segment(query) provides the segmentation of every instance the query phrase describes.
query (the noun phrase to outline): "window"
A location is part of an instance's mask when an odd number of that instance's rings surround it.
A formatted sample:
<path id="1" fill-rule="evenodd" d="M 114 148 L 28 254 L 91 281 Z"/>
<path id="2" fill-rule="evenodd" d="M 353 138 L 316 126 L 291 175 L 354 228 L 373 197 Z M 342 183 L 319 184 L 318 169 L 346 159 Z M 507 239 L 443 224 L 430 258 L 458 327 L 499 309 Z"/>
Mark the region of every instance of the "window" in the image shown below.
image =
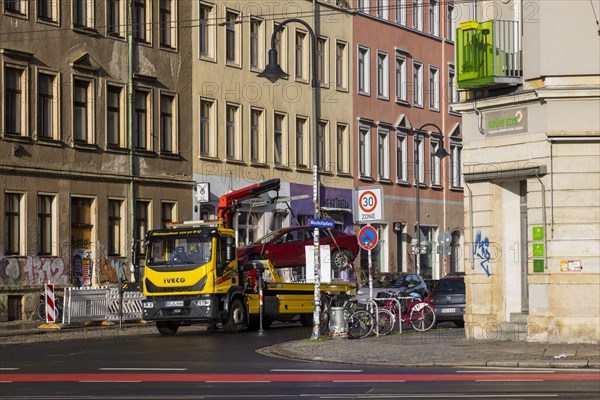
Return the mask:
<path id="1" fill-rule="evenodd" d="M 109 35 L 124 37 L 126 33 L 125 24 L 125 19 L 126 15 L 125 8 L 126 0 L 108 0 L 107 3 L 107 31 Z"/>
<path id="2" fill-rule="evenodd" d="M 25 219 L 23 214 L 24 206 L 24 195 L 20 193 L 7 193 L 5 199 L 5 205 L 6 209 L 5 214 L 6 221 L 5 224 L 6 228 L 5 235 L 6 240 L 5 245 L 5 255 L 20 255 L 24 254 L 25 246 Z"/>
<path id="3" fill-rule="evenodd" d="M 307 128 L 308 130 L 308 122 L 306 118 L 297 116 L 296 119 L 296 162 L 298 166 L 306 167 L 308 163 L 307 164 L 306 149 L 307 149 L 306 142 L 308 135 Z"/>
<path id="4" fill-rule="evenodd" d="M 263 157 L 262 157 L 264 145 L 263 138 L 264 137 L 263 130 L 264 124 L 263 120 L 264 116 L 264 111 L 260 109 L 251 108 L 250 115 L 250 158 L 252 162 L 259 162 L 263 161 Z"/>
<path id="5" fill-rule="evenodd" d="M 215 55 L 216 25 L 215 21 L 216 13 L 216 8 L 214 5 L 206 3 L 200 3 L 200 12 L 199 45 L 199 55 L 204 58 L 214 59 Z"/>
<path id="6" fill-rule="evenodd" d="M 239 118 L 239 105 L 227 104 L 226 109 L 226 159 L 231 160 L 239 159 L 239 146 L 241 146 L 239 138 L 239 125 L 240 127 Z"/>
<path id="7" fill-rule="evenodd" d="M 369 0 L 358 0 L 358 10 L 364 13 L 369 13 Z"/>
<path id="8" fill-rule="evenodd" d="M 423 142 L 424 142 L 423 138 L 422 133 L 414 136 L 414 145 L 417 150 L 416 154 L 419 160 L 415 160 L 415 164 L 418 166 L 414 168 L 414 180 L 415 186 L 417 183 L 417 173 L 418 175 L 418 182 L 422 185 L 425 181 L 425 156 Z"/>
<path id="9" fill-rule="evenodd" d="M 337 124 L 336 137 L 336 171 L 339 173 L 349 173 L 349 152 L 348 147 L 349 143 L 348 134 L 348 126 L 345 124 Z"/>
<path id="10" fill-rule="evenodd" d="M 109 199 L 108 204 L 108 256 L 120 256 L 122 248 L 122 234 L 123 236 L 122 222 L 121 218 L 123 201 Z"/>
<path id="11" fill-rule="evenodd" d="M 348 73 L 347 50 L 347 43 L 338 41 L 336 44 L 336 88 L 339 90 L 348 90 Z"/>
<path id="12" fill-rule="evenodd" d="M 93 143 L 93 129 L 94 123 L 93 102 L 94 96 L 93 85 L 93 81 L 78 78 L 74 78 L 73 89 L 73 136 L 75 143 Z"/>
<path id="13" fill-rule="evenodd" d="M 384 19 L 388 19 L 389 17 L 389 11 L 388 0 L 376 0 L 377 14 L 378 17 Z"/>
<path id="14" fill-rule="evenodd" d="M 239 65 L 240 61 L 239 49 L 239 29 L 240 25 L 238 24 L 239 14 L 235 12 L 228 10 L 226 13 L 226 63 L 232 64 Z"/>
<path id="15" fill-rule="evenodd" d="M 173 117 L 177 115 L 176 108 L 176 99 L 173 95 L 161 94 L 160 99 L 160 151 L 166 153 L 177 153 L 177 140 L 176 118 Z"/>
<path id="16" fill-rule="evenodd" d="M 430 167 L 431 171 L 430 176 L 432 186 L 441 186 L 441 159 L 435 155 L 436 151 L 440 148 L 441 142 L 439 138 L 432 138 L 430 144 Z"/>
<path id="17" fill-rule="evenodd" d="M 200 106 L 200 138 L 199 143 L 200 147 L 199 151 L 201 156 L 215 156 L 214 144 L 216 140 L 215 131 L 215 124 L 216 120 L 215 115 L 215 103 L 213 100 L 201 99 Z"/>
<path id="18" fill-rule="evenodd" d="M 78 27 L 93 28 L 94 26 L 94 0 L 73 0 L 72 4 L 73 6 L 73 25 Z"/>
<path id="19" fill-rule="evenodd" d="M 371 155 L 370 132 L 370 128 L 367 126 L 361 126 L 359 129 L 359 171 L 360 177 L 371 177 Z"/>
<path id="20" fill-rule="evenodd" d="M 149 42 L 150 40 L 151 25 L 150 20 L 150 9 L 147 5 L 145 0 L 133 0 L 133 35 L 134 39 L 140 42 Z"/>
<path id="21" fill-rule="evenodd" d="M 173 0 L 160 0 L 159 5 L 160 8 L 159 13 L 160 35 L 160 42 L 161 46 L 169 48 L 174 48 L 176 41 L 176 16 L 174 13 L 176 9 L 174 10 L 173 4 Z"/>
<path id="22" fill-rule="evenodd" d="M 430 67 L 429 72 L 429 105 L 430 109 L 435 111 L 439 111 L 439 103 L 440 99 L 439 90 L 439 73 L 438 68 L 434 67 Z"/>
<path id="23" fill-rule="evenodd" d="M 327 70 L 328 72 L 327 63 L 327 39 L 318 37 L 317 40 L 317 49 L 316 53 L 317 61 L 317 72 L 316 77 L 318 85 L 324 85 L 328 83 L 327 76 Z"/>
<path id="24" fill-rule="evenodd" d="M 125 147 L 125 112 L 124 91 L 122 87 L 112 85 L 108 85 L 107 90 L 107 145 L 110 147 Z"/>
<path id="25" fill-rule="evenodd" d="M 396 138 L 396 176 L 397 182 L 408 182 L 408 162 L 406 133 L 401 131 L 397 131 Z"/>
<path id="26" fill-rule="evenodd" d="M 37 6 L 38 18 L 42 20 L 56 22 L 58 19 L 58 7 L 57 0 L 37 0 Z"/>
<path id="27" fill-rule="evenodd" d="M 450 164 L 450 176 L 451 186 L 454 188 L 463 188 L 462 158 L 462 142 L 456 139 L 452 139 L 450 143 Z"/>
<path id="28" fill-rule="evenodd" d="M 148 201 L 136 200 L 135 219 L 135 225 L 134 240 L 144 240 L 147 232 L 150 228 L 150 222 L 149 218 L 150 214 L 150 207 L 151 203 Z M 135 246 L 138 252 L 138 256 L 143 256 L 145 253 L 144 246 Z"/>
<path id="29" fill-rule="evenodd" d="M 176 220 L 175 215 L 175 203 L 171 202 L 162 202 L 161 205 L 161 220 L 163 229 L 167 227 L 169 223 L 171 223 Z"/>
<path id="30" fill-rule="evenodd" d="M 406 57 L 400 54 L 396 54 L 396 69 L 395 73 L 396 81 L 396 101 L 403 102 L 407 102 L 407 87 L 406 64 Z"/>
<path id="31" fill-rule="evenodd" d="M 448 70 L 448 103 L 456 103 L 460 101 L 459 95 L 456 85 L 455 68 L 453 64 L 450 64 Z"/>
<path id="32" fill-rule="evenodd" d="M 397 23 L 402 25 L 406 25 L 406 0 L 395 0 L 396 8 L 396 21 Z"/>
<path id="33" fill-rule="evenodd" d="M 438 0 L 430 0 L 429 13 L 429 33 L 435 36 L 439 36 L 439 4 Z"/>
<path id="34" fill-rule="evenodd" d="M 5 0 L 4 3 L 4 7 L 5 11 L 9 12 L 23 14 L 24 16 L 27 12 L 27 5 L 28 1 L 24 0 Z"/>
<path id="35" fill-rule="evenodd" d="M 358 53 L 358 93 L 368 95 L 370 91 L 370 86 L 369 88 L 370 80 L 369 49 L 361 46 L 359 46 Z"/>
<path id="36" fill-rule="evenodd" d="M 26 110 L 27 101 L 26 74 L 25 69 L 6 67 L 4 71 L 5 75 L 4 92 L 4 130 L 6 134 L 21 135 L 26 135 L 27 114 Z"/>
<path id="37" fill-rule="evenodd" d="M 134 95 L 134 103 L 133 140 L 134 149 L 151 150 L 149 139 L 150 125 L 150 92 L 145 90 L 135 90 Z"/>
<path id="38" fill-rule="evenodd" d="M 380 180 L 389 180 L 390 178 L 389 141 L 389 129 L 385 128 L 379 127 L 378 138 L 378 170 Z"/>
<path id="39" fill-rule="evenodd" d="M 422 31 L 423 29 L 422 3 L 423 0 L 413 0 L 413 27 L 414 29 Z"/>
<path id="40" fill-rule="evenodd" d="M 54 139 L 58 138 L 58 95 L 58 81 L 56 75 L 45 73 L 38 73 L 38 95 L 37 138 Z"/>
<path id="41" fill-rule="evenodd" d="M 274 117 L 274 130 L 273 128 L 274 136 L 273 146 L 274 148 L 274 164 L 279 165 L 286 164 L 287 158 L 284 151 L 286 151 L 285 146 L 287 134 L 287 118 L 286 114 L 280 113 L 275 112 Z"/>
<path id="42" fill-rule="evenodd" d="M 413 104 L 416 106 L 423 106 L 423 75 L 422 64 L 414 61 L 413 66 Z"/>
<path id="43" fill-rule="evenodd" d="M 455 19 L 454 10 L 454 5 L 452 4 L 448 4 L 447 21 L 447 39 L 451 41 L 455 41 L 455 24 L 454 17 Z"/>
<path id="44" fill-rule="evenodd" d="M 288 64 L 287 51 L 288 53 L 287 44 L 288 41 L 287 36 L 287 26 L 285 26 L 276 32 L 278 33 L 275 36 L 275 48 L 277 51 L 277 60 L 283 71 L 287 73 L 288 69 Z M 273 29 L 275 30 L 280 25 L 274 21 Z"/>
<path id="45" fill-rule="evenodd" d="M 389 99 L 389 78 L 388 53 L 378 52 L 378 68 L 377 72 L 378 76 L 378 97 L 382 99 Z"/>
<path id="46" fill-rule="evenodd" d="M 251 18 L 250 23 L 250 69 L 260 69 L 264 68 L 264 24 L 262 20 L 257 18 Z"/>
<path id="47" fill-rule="evenodd" d="M 326 140 L 328 136 L 328 121 L 318 121 L 317 126 L 317 165 L 319 170 L 329 170 L 327 152 L 327 144 Z"/>
<path id="48" fill-rule="evenodd" d="M 295 57 L 295 61 L 296 79 L 300 80 L 307 81 L 306 70 L 305 66 L 306 62 L 305 56 L 305 52 L 307 37 L 307 33 L 300 31 L 296 31 Z"/>
<path id="49" fill-rule="evenodd" d="M 39 255 L 51 255 L 56 253 L 53 250 L 53 245 L 55 241 L 55 231 L 54 214 L 55 216 L 54 204 L 55 196 L 51 195 L 38 195 L 38 248 L 37 250 Z"/>

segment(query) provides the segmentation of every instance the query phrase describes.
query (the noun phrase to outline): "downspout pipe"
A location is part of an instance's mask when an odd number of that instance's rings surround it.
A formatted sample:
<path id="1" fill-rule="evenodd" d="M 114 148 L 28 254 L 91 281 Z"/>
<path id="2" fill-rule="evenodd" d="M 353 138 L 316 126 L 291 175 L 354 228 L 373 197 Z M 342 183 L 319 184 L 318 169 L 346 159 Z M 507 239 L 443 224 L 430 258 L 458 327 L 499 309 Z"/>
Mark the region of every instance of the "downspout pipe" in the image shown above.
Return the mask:
<path id="1" fill-rule="evenodd" d="M 130 280 L 135 282 L 135 271 L 137 267 L 134 263 L 135 257 L 135 253 L 137 249 L 135 245 L 135 176 L 134 163 L 133 122 L 133 25 L 133 0 L 129 0 L 127 10 L 127 40 L 128 62 L 127 105 L 127 127 L 129 150 L 129 171 L 130 175 L 129 190 L 129 228 L 132 252 L 131 257 L 131 266 L 130 271 L 131 275 Z"/>
<path id="2" fill-rule="evenodd" d="M 536 172 L 536 177 L 539 182 L 541 187 L 542 197 L 542 222 L 544 229 L 543 243 L 544 247 L 544 269 L 548 269 L 547 260 L 547 233 L 546 206 L 546 193 L 545 186 L 542 181 L 540 177 L 538 172 Z"/>
<path id="3" fill-rule="evenodd" d="M 480 110 L 477 108 L 476 103 L 474 100 L 473 105 L 473 110 L 476 114 L 478 119 L 478 130 L 481 135 L 484 135 L 485 133 L 483 127 L 483 117 Z"/>
<path id="4" fill-rule="evenodd" d="M 469 220 L 470 238 L 471 244 L 469 258 L 470 258 L 471 268 L 473 270 L 475 269 L 474 250 L 473 245 L 474 247 L 474 238 L 473 215 L 473 206 L 472 191 L 469 186 L 467 182 L 464 183 L 467 188 L 469 193 Z"/>

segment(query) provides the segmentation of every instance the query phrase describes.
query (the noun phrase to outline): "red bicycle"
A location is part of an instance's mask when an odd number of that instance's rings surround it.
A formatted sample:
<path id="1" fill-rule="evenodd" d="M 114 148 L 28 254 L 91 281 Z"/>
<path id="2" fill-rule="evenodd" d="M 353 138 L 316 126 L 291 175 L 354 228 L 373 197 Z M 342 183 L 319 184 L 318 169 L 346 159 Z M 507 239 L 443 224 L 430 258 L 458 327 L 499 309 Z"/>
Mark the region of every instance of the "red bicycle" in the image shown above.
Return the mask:
<path id="1" fill-rule="evenodd" d="M 393 292 L 388 292 L 380 296 L 384 298 L 389 298 L 379 310 L 389 310 L 391 313 L 380 314 L 378 319 L 394 319 L 390 321 L 381 321 L 380 324 L 387 326 L 394 326 L 396 321 L 396 316 L 399 316 L 401 323 L 409 323 L 416 330 L 422 332 L 429 330 L 435 325 L 436 318 L 434 310 L 427 301 L 422 300 L 420 296 L 416 293 L 412 293 L 408 296 L 404 297 L 397 293 Z M 398 308 L 400 305 L 400 311 Z"/>

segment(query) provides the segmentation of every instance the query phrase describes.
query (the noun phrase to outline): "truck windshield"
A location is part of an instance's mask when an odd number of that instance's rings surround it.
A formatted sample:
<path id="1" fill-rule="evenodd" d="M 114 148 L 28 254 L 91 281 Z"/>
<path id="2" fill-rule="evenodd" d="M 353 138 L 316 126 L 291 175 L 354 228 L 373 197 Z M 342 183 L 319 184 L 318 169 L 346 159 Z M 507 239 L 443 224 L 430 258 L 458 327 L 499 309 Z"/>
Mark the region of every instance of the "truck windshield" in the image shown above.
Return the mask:
<path id="1" fill-rule="evenodd" d="M 192 237 L 187 235 L 185 236 L 172 236 L 152 237 L 150 241 L 147 261 L 148 265 L 161 265 L 204 264 L 210 261 L 212 256 L 212 242 L 210 237 Z"/>

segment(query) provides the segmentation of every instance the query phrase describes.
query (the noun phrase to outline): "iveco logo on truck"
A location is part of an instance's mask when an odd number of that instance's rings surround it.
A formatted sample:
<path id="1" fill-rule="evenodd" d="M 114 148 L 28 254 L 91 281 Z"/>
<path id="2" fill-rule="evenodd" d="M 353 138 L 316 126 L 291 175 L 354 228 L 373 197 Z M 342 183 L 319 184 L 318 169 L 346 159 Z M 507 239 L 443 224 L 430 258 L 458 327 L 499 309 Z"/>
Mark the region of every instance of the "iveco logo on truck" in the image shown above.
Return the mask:
<path id="1" fill-rule="evenodd" d="M 168 284 L 171 283 L 185 283 L 185 278 L 181 277 L 176 277 L 178 278 L 166 278 L 164 279 L 164 283 Z"/>

